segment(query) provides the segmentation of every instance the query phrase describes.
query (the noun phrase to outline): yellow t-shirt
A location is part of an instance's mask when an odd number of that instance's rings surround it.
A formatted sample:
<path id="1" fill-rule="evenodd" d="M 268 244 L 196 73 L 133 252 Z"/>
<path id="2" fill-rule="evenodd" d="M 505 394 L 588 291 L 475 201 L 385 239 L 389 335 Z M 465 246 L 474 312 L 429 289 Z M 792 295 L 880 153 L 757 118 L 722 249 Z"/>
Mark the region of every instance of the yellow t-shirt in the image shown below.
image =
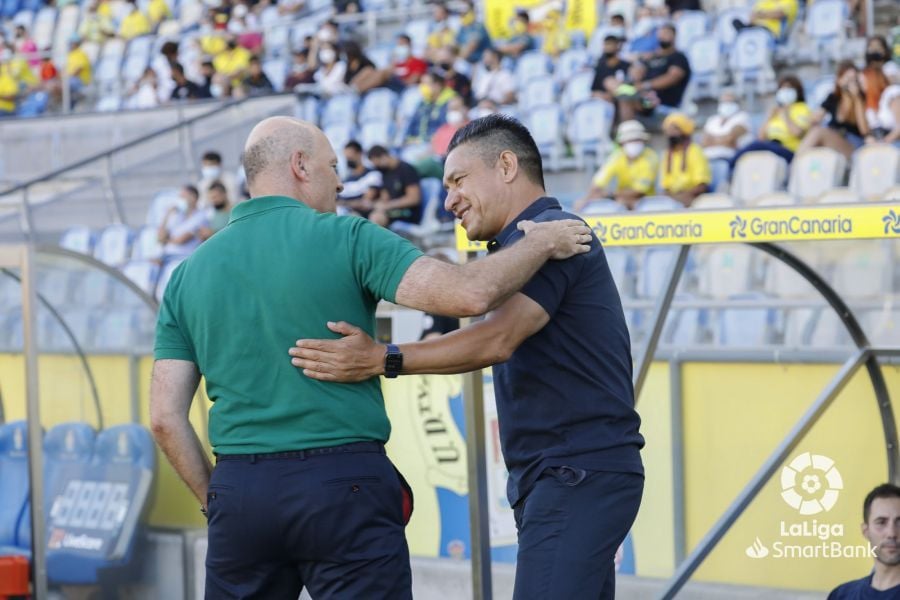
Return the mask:
<path id="1" fill-rule="evenodd" d="M 38 85 L 38 80 L 28 63 L 24 58 L 16 57 L 9 62 L 10 75 L 20 84 L 24 84 L 28 86 Z"/>
<path id="2" fill-rule="evenodd" d="M 172 14 L 168 4 L 165 0 L 151 0 L 147 8 L 148 17 L 151 24 L 155 25 L 159 23 L 164 19 L 172 17 Z"/>
<path id="3" fill-rule="evenodd" d="M 248 50 L 238 45 L 234 50 L 227 50 L 221 53 L 213 59 L 213 65 L 216 72 L 224 75 L 233 77 L 231 84 L 234 87 L 242 85 L 240 76 L 234 77 L 235 74 L 246 70 L 249 66 L 249 62 L 252 55 Z"/>
<path id="4" fill-rule="evenodd" d="M 611 155 L 609 160 L 595 175 L 592 181 L 594 187 L 606 189 L 614 177 L 617 181 L 616 191 L 626 189 L 637 191 L 645 195 L 655 194 L 655 186 L 658 170 L 658 158 L 655 152 L 646 146 L 642 153 L 631 162 L 620 148 Z"/>
<path id="5" fill-rule="evenodd" d="M 12 74 L 6 65 L 0 69 L 0 112 L 9 113 L 16 111 L 16 102 L 14 97 L 18 94 L 19 88 L 18 82 Z M 13 99 L 4 99 L 9 96 Z"/>
<path id="6" fill-rule="evenodd" d="M 84 51 L 79 47 L 69 52 L 67 60 L 66 69 L 67 75 L 72 76 L 77 73 L 79 77 L 84 85 L 89 85 L 92 79 L 90 59 Z"/>
<path id="7" fill-rule="evenodd" d="M 804 131 L 798 136 L 792 135 L 785 120 L 779 112 L 765 124 L 765 135 L 766 139 L 780 142 L 785 148 L 795 153 L 801 142 L 803 136 L 809 128 L 811 124 L 811 112 L 808 106 L 802 102 L 795 102 L 789 109 L 789 115 L 791 120 Z"/>
<path id="8" fill-rule="evenodd" d="M 148 34 L 151 30 L 150 23 L 146 16 L 138 10 L 134 10 L 132 13 L 124 17 L 120 25 L 119 35 L 122 39 L 129 40 L 139 36 Z"/>
<path id="9" fill-rule="evenodd" d="M 455 45 L 456 39 L 455 33 L 449 28 L 446 27 L 430 34 L 427 39 L 427 44 L 429 48 L 439 49 L 448 46 Z"/>
<path id="10" fill-rule="evenodd" d="M 789 26 L 794 23 L 798 10 L 798 4 L 797 0 L 758 0 L 754 5 L 753 10 L 758 11 L 768 11 L 779 10 L 785 13 L 787 19 L 785 23 Z M 778 19 L 758 19 L 753 22 L 770 30 L 777 40 L 782 34 L 782 21 Z"/>
<path id="11" fill-rule="evenodd" d="M 549 29 L 546 31 L 542 48 L 542 53 L 552 56 L 556 56 L 568 49 L 571 45 L 571 35 L 565 30 L 560 27 L 559 28 Z"/>
<path id="12" fill-rule="evenodd" d="M 711 173 L 708 161 L 701 147 L 695 143 L 691 143 L 685 152 L 677 151 L 673 154 L 668 148 L 663 155 L 661 165 L 661 188 L 668 193 L 677 193 L 689 190 L 701 184 L 709 184 L 711 180 Z"/>
<path id="13" fill-rule="evenodd" d="M 97 9 L 97 14 L 103 17 L 111 19 L 113 15 L 112 14 L 112 2 L 101 2 Z"/>
<path id="14" fill-rule="evenodd" d="M 227 50 L 227 43 L 222 35 L 209 34 L 201 37 L 200 41 L 201 51 L 205 54 L 215 57 L 221 54 Z"/>

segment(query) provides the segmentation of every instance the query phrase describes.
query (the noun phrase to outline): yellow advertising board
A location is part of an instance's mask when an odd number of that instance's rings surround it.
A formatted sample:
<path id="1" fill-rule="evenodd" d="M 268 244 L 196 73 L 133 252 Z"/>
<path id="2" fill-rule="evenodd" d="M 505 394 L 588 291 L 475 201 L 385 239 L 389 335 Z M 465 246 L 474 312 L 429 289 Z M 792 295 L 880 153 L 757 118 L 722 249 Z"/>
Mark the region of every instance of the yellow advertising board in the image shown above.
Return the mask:
<path id="1" fill-rule="evenodd" d="M 900 202 L 855 205 L 799 206 L 771 208 L 704 211 L 681 211 L 661 213 L 618 213 L 584 218 L 602 244 L 607 247 L 728 243 L 822 241 L 893 238 L 900 237 Z M 468 241 L 464 228 L 457 224 L 456 231 L 457 249 L 463 251 L 480 251 L 486 248 L 485 243 Z"/>

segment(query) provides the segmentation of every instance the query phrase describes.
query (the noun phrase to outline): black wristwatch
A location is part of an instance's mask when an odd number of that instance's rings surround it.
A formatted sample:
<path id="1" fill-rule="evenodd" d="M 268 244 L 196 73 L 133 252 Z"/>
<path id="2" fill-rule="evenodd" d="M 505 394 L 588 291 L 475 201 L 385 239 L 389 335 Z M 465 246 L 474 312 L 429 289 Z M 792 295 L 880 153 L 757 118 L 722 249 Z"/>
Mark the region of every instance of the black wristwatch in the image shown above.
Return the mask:
<path id="1" fill-rule="evenodd" d="M 397 345 L 387 343 L 385 355 L 385 359 L 384 374 L 386 378 L 396 378 L 402 370 L 403 364 L 403 355 Z"/>

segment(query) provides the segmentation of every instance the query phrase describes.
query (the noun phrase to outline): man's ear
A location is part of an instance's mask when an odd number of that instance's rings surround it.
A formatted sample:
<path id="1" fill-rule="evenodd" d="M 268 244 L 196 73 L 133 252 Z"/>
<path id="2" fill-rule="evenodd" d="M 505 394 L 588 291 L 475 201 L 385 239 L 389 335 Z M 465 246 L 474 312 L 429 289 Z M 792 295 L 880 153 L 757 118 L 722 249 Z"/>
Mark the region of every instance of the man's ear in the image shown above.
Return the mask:
<path id="1" fill-rule="evenodd" d="M 290 161 L 290 168 L 295 178 L 305 182 L 309 180 L 309 176 L 307 171 L 306 164 L 308 158 L 302 151 L 296 151 L 291 154 Z"/>
<path id="2" fill-rule="evenodd" d="M 510 183 L 516 178 L 518 171 L 518 158 L 516 154 L 509 150 L 505 150 L 501 154 L 498 161 L 505 184 L 506 183 Z"/>

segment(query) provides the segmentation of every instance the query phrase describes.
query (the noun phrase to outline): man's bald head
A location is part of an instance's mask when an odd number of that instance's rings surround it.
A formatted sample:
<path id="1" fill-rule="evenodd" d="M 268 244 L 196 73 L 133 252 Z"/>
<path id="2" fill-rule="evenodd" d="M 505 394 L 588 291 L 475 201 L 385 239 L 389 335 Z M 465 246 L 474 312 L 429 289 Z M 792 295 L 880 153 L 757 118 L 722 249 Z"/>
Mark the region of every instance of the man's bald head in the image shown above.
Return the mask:
<path id="1" fill-rule="evenodd" d="M 265 119 L 256 126 L 249 135 L 244 149 L 243 164 L 248 185 L 252 187 L 260 175 L 268 171 L 278 173 L 289 167 L 289 162 L 294 152 L 299 151 L 306 155 L 311 155 L 316 151 L 317 135 L 323 135 L 313 125 L 295 118 L 279 116 Z"/>

